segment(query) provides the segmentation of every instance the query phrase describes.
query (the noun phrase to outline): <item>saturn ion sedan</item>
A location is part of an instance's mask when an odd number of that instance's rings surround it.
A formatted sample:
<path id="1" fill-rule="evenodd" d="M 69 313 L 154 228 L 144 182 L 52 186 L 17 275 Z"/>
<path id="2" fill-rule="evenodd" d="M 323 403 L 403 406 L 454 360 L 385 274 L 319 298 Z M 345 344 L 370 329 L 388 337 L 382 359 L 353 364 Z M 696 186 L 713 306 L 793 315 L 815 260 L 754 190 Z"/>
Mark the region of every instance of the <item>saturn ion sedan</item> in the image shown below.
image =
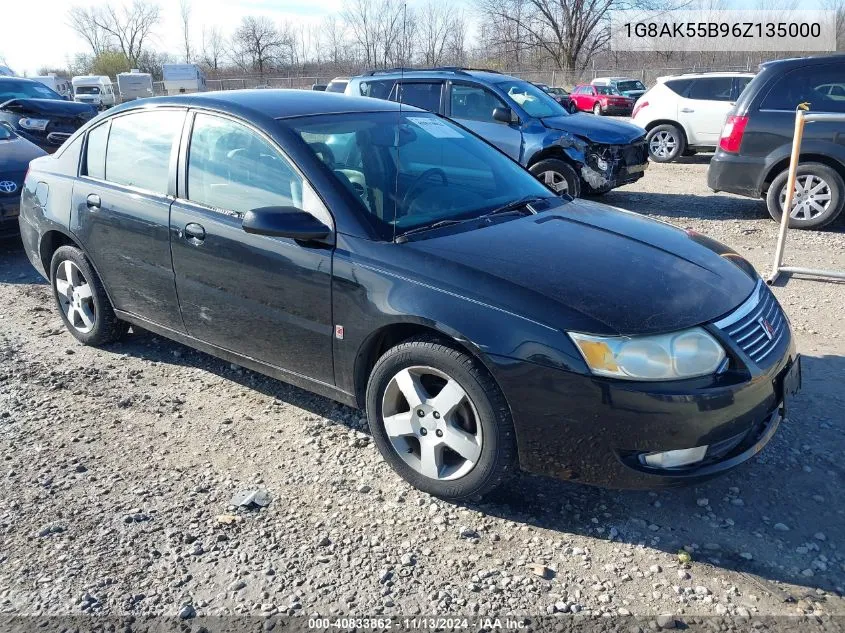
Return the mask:
<path id="1" fill-rule="evenodd" d="M 767 444 L 783 419 L 787 399 L 800 385 L 800 368 L 787 317 L 746 260 L 712 239 L 604 205 L 558 196 L 514 161 L 464 128 L 424 111 L 386 101 L 315 92 L 258 90 L 165 97 L 129 103 L 104 113 L 81 129 L 54 155 L 32 161 L 22 195 L 20 226 L 28 258 L 51 283 L 57 308 L 70 333 L 86 345 L 105 345 L 120 338 L 132 324 L 335 400 L 365 409 L 373 439 L 387 462 L 413 486 L 448 499 L 474 498 L 495 489 L 520 469 L 604 486 L 638 488 L 673 486 L 714 476 L 748 460 Z"/>

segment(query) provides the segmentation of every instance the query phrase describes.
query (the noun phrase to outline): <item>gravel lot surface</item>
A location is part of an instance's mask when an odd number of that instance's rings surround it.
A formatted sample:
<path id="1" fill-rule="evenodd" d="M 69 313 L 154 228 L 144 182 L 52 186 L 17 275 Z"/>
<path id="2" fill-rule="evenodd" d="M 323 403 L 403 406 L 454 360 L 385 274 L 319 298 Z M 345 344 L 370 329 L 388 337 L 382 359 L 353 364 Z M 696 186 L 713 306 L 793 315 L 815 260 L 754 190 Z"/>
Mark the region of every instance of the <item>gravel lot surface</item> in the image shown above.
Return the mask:
<path id="1" fill-rule="evenodd" d="M 791 319 L 804 360 L 804 389 L 791 405 L 790 418 L 759 457 L 729 475 L 700 487 L 650 493 L 606 491 L 537 477 L 521 476 L 501 494 L 479 505 L 452 505 L 413 490 L 392 473 L 371 442 L 361 413 L 138 330 L 107 350 L 82 347 L 65 331 L 46 286 L 13 241 L 0 251 L 0 612 L 18 614 L 162 614 L 185 617 L 221 614 L 543 614 L 557 612 L 657 616 L 825 614 L 845 615 L 845 520 L 843 454 L 845 447 L 845 284 L 795 279 L 774 290 Z M 705 232 L 744 253 L 761 271 L 769 268 L 778 230 L 761 202 L 710 192 L 705 185 L 707 154 L 680 164 L 651 166 L 643 181 L 604 196 L 605 202 Z M 787 255 L 790 262 L 845 269 L 845 218 L 827 232 L 790 232 Z M 228 505 L 234 492 L 267 489 L 273 500 L 262 510 L 236 510 Z"/>

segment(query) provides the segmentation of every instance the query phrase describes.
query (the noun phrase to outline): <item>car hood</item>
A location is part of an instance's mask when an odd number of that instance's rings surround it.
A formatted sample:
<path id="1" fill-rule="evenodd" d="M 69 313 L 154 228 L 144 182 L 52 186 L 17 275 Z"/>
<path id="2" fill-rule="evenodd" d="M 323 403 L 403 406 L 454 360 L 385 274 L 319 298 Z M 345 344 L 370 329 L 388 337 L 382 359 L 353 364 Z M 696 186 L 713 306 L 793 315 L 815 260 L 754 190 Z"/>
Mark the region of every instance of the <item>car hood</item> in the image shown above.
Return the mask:
<path id="1" fill-rule="evenodd" d="M 96 115 L 97 111 L 91 105 L 71 101 L 47 99 L 25 99 L 20 98 L 10 100 L 0 104 L 0 109 L 30 115 L 39 115 L 69 117 L 77 117 L 86 120 Z"/>
<path id="2" fill-rule="evenodd" d="M 593 142 L 608 144 L 625 144 L 633 142 L 645 136 L 645 130 L 633 124 L 603 117 L 581 113 L 574 114 L 543 118 L 542 122 L 548 128 L 567 132 L 576 135 L 584 137 Z"/>
<path id="3" fill-rule="evenodd" d="M 484 227 L 406 243 L 426 259 L 421 268 L 439 271 L 438 277 L 453 286 L 449 290 L 556 328 L 599 334 L 637 335 L 675 331 L 718 319 L 738 306 L 750 295 L 756 283 L 749 265 L 726 247 L 712 240 L 636 214 L 578 199 L 550 211 Z"/>
<path id="4" fill-rule="evenodd" d="M 0 140 L 0 180 L 4 180 L 14 175 L 22 174 L 27 168 L 30 161 L 35 158 L 46 155 L 46 152 L 32 143 L 20 137 L 15 137 L 8 140 Z"/>

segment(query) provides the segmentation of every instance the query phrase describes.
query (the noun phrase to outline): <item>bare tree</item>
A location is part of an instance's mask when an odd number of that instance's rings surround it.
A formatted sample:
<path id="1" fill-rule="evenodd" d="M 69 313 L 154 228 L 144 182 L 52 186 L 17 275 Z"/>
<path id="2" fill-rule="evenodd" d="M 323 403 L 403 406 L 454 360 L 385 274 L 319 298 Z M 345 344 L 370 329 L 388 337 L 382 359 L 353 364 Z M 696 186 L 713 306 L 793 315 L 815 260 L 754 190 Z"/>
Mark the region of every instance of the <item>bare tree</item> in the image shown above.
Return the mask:
<path id="1" fill-rule="evenodd" d="M 283 39 L 279 31 L 270 19 L 263 17 L 256 17 L 248 16 L 243 18 L 241 24 L 234 33 L 232 39 L 232 61 L 242 69 L 248 71 L 257 71 L 261 76 L 278 54 L 283 43 Z"/>
<path id="2" fill-rule="evenodd" d="M 441 1 L 429 0 L 429 2 L 421 7 L 417 13 L 418 18 L 417 31 L 420 49 L 420 55 L 422 63 L 428 66 L 435 66 L 442 65 L 447 52 L 447 44 L 453 24 L 455 11 L 452 5 Z"/>
<path id="3" fill-rule="evenodd" d="M 359 47 L 363 63 L 370 67 L 385 67 L 409 62 L 412 56 L 411 45 L 415 24 L 413 11 L 407 8 L 404 0 L 345 0 L 341 15 L 349 30 L 353 41 Z"/>
<path id="4" fill-rule="evenodd" d="M 144 45 L 160 21 L 160 8 L 156 5 L 147 3 L 143 0 L 133 0 L 133 4 L 124 6 L 119 9 L 107 3 L 100 12 L 91 8 L 94 24 L 110 35 L 129 62 L 131 67 L 137 67 Z"/>
<path id="5" fill-rule="evenodd" d="M 204 26 L 202 30 L 201 52 L 202 63 L 206 66 L 208 70 L 213 71 L 215 74 L 219 72 L 225 51 L 225 43 L 222 35 L 217 27 L 213 27 L 207 31 Z"/>
<path id="6" fill-rule="evenodd" d="M 343 21 L 339 20 L 332 14 L 323 19 L 319 27 L 320 38 L 318 46 L 324 53 L 324 59 L 335 67 L 337 67 L 348 61 L 348 30 L 346 25 Z"/>
<path id="7" fill-rule="evenodd" d="M 111 35 L 101 27 L 98 21 L 99 10 L 94 7 L 87 8 L 79 6 L 74 6 L 69 9 L 67 16 L 67 23 L 76 33 L 86 41 L 91 48 L 92 53 L 95 57 L 99 55 L 108 48 L 111 41 Z"/>
<path id="8" fill-rule="evenodd" d="M 182 25 L 182 31 L 184 44 L 185 58 L 185 63 L 191 63 L 192 59 L 192 52 L 190 38 L 190 27 L 191 5 L 190 0 L 180 0 L 180 14 Z"/>
<path id="9" fill-rule="evenodd" d="M 822 7 L 827 10 L 834 11 L 836 15 L 836 51 L 845 51 L 845 0 L 826 0 L 822 3 Z"/>

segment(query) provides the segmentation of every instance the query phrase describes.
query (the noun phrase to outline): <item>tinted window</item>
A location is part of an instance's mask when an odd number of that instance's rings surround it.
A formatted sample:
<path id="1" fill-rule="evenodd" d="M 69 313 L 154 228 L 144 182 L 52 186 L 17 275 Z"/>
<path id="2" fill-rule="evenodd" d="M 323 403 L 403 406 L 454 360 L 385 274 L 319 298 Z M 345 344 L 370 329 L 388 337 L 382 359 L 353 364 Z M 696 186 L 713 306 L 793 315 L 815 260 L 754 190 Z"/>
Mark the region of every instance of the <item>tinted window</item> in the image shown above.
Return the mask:
<path id="1" fill-rule="evenodd" d="M 107 151 L 105 176 L 108 181 L 164 194 L 168 191 L 171 152 L 180 135 L 184 119 L 184 112 L 177 110 L 157 110 L 131 114 L 112 119 Z"/>
<path id="2" fill-rule="evenodd" d="M 187 186 L 189 199 L 210 207 L 243 213 L 252 209 L 269 206 L 291 206 L 302 208 L 302 179 L 271 144 L 248 127 L 227 119 L 198 113 L 194 122 L 189 154 Z"/>
<path id="3" fill-rule="evenodd" d="M 811 102 L 811 111 L 845 112 L 845 100 L 842 95 L 842 89 L 845 85 L 845 66 L 839 64 L 796 69 L 784 75 L 774 84 L 761 105 L 762 109 L 788 110 L 794 111 L 801 102 Z"/>
<path id="4" fill-rule="evenodd" d="M 326 92 L 340 93 L 344 92 L 347 86 L 348 82 L 347 80 L 336 80 L 329 82 L 325 89 Z"/>
<path id="5" fill-rule="evenodd" d="M 709 78 L 701 78 L 693 80 L 692 84 L 687 98 L 701 100 L 731 101 L 733 77 L 711 77 Z"/>
<path id="6" fill-rule="evenodd" d="M 754 77 L 739 77 L 735 79 L 736 85 L 736 92 L 737 98 L 739 97 L 745 88 L 750 82 Z"/>
<path id="7" fill-rule="evenodd" d="M 642 82 L 635 80 L 631 81 L 622 81 L 617 83 L 616 87 L 619 91 L 623 91 L 644 90 L 646 89 Z"/>
<path id="8" fill-rule="evenodd" d="M 361 82 L 360 87 L 361 95 L 371 97 L 382 99 L 388 99 L 394 84 L 394 80 L 373 80 Z M 328 87 L 326 91 L 330 91 Z"/>
<path id="9" fill-rule="evenodd" d="M 614 95 L 619 94 L 617 90 L 613 87 L 607 86 L 599 86 L 595 88 L 596 93 L 600 95 Z"/>
<path id="10" fill-rule="evenodd" d="M 665 82 L 664 85 L 677 94 L 683 96 L 689 87 L 692 82 L 692 79 L 673 79 Z"/>
<path id="11" fill-rule="evenodd" d="M 105 168 L 106 146 L 109 130 L 109 123 L 107 122 L 94 128 L 88 132 L 86 155 L 86 174 L 94 178 L 105 179 Z"/>
<path id="12" fill-rule="evenodd" d="M 451 118 L 493 122 L 492 113 L 496 107 L 505 107 L 504 103 L 490 91 L 480 86 L 453 84 L 451 89 L 450 101 L 451 105 Z"/>
<path id="13" fill-rule="evenodd" d="M 399 98 L 395 100 L 433 112 L 439 112 L 440 107 L 441 83 L 427 83 L 411 82 L 401 84 L 399 88 Z"/>

